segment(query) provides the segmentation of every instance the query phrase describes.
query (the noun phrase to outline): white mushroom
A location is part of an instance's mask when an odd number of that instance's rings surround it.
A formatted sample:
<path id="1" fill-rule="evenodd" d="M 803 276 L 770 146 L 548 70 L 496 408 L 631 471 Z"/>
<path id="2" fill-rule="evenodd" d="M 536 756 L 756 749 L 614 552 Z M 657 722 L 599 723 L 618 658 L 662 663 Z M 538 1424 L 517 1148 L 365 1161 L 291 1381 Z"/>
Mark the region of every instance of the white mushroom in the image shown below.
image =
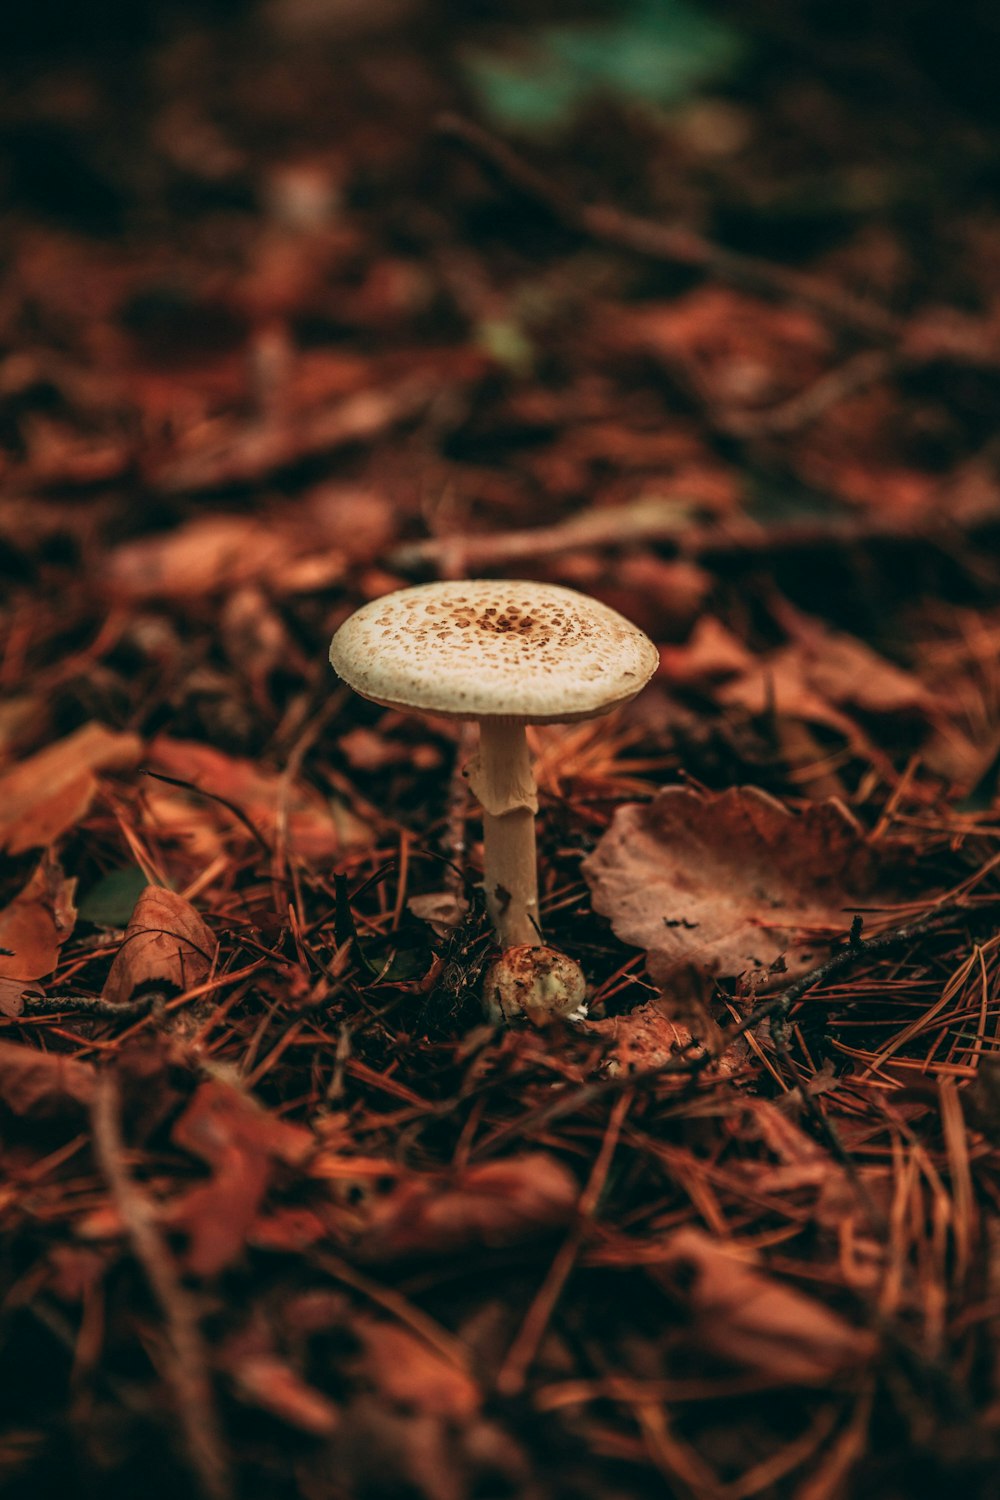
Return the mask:
<path id="1" fill-rule="evenodd" d="M 640 691 L 657 667 L 658 655 L 652 642 L 617 612 L 572 590 L 551 584 L 511 580 L 435 582 L 389 594 L 364 606 L 336 631 L 329 656 L 337 673 L 358 693 L 382 705 L 479 722 L 479 751 L 466 772 L 483 810 L 485 891 L 488 909 L 502 947 L 540 945 L 535 838 L 536 790 L 524 726 L 580 720 L 605 714 Z"/>

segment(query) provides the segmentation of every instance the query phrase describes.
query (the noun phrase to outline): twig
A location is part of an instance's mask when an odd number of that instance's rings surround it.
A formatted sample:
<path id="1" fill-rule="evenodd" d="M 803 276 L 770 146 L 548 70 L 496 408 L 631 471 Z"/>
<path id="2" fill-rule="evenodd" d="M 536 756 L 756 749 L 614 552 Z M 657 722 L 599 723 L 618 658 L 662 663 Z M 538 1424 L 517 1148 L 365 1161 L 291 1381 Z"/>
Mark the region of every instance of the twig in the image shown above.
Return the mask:
<path id="1" fill-rule="evenodd" d="M 892 372 L 894 364 L 893 356 L 884 349 L 862 351 L 819 378 L 811 385 L 780 404 L 760 410 L 729 411 L 720 420 L 720 425 L 735 437 L 746 438 L 771 435 L 785 436 L 798 431 L 816 420 L 832 406 L 876 383 Z"/>
<path id="2" fill-rule="evenodd" d="M 270 846 L 248 815 L 238 804 L 216 792 L 210 791 L 190 781 L 172 776 L 146 768 L 142 768 L 141 774 L 176 787 L 215 802 L 222 806 L 234 816 L 248 831 L 265 854 L 271 855 Z"/>
<path id="3" fill-rule="evenodd" d="M 170 1354 L 163 1374 L 171 1388 L 191 1466 L 205 1500 L 231 1500 L 233 1486 L 218 1427 L 207 1356 L 193 1300 L 181 1284 L 166 1245 L 156 1225 L 148 1201 L 132 1181 L 126 1168 L 120 1125 L 120 1103 L 116 1081 L 110 1070 L 100 1074 L 91 1115 L 96 1156 L 138 1259 L 163 1315 Z"/>
<path id="4" fill-rule="evenodd" d="M 932 525 L 901 527 L 899 521 L 846 515 L 823 521 L 810 520 L 769 528 L 743 519 L 712 525 L 691 524 L 690 513 L 697 502 L 681 495 L 641 499 L 620 506 L 592 508 L 549 526 L 478 535 L 446 535 L 403 544 L 389 555 L 389 565 L 405 573 L 432 567 L 446 577 L 504 566 L 526 558 L 534 559 L 580 548 L 618 546 L 639 542 L 657 542 L 689 561 L 708 561 L 733 556 L 776 553 L 883 540 L 934 543 L 936 539 Z"/>
<path id="5" fill-rule="evenodd" d="M 559 1249 L 498 1374 L 496 1384 L 498 1392 L 505 1396 L 519 1395 L 523 1389 L 529 1369 L 583 1244 L 587 1227 L 595 1212 L 606 1182 L 614 1153 L 631 1099 L 630 1094 L 624 1094 L 616 1101 L 609 1118 L 600 1150 L 595 1159 L 589 1179 L 577 1205 L 576 1221 L 570 1233 Z"/>
<path id="6" fill-rule="evenodd" d="M 165 991 L 157 990 L 148 992 L 130 1001 L 112 1002 L 99 997 L 87 996 L 49 996 L 26 994 L 22 1002 L 21 1016 L 29 1017 L 58 1015 L 72 1011 L 97 1019 L 110 1019 L 124 1021 L 139 1019 L 166 1003 L 168 997 Z"/>
<path id="7" fill-rule="evenodd" d="M 905 323 L 881 306 L 802 273 L 721 247 L 686 226 L 663 224 L 632 215 L 606 204 L 578 204 L 542 173 L 480 125 L 450 112 L 438 120 L 439 133 L 465 148 L 522 195 L 547 210 L 558 223 L 599 243 L 659 261 L 703 269 L 719 280 L 763 295 L 807 306 L 843 328 L 898 349 L 905 343 Z M 905 361 L 925 363 L 941 357 L 965 364 L 995 367 L 1000 360 L 1000 351 L 977 336 L 963 337 L 955 333 L 943 341 L 930 340 L 919 350 L 900 354 Z"/>

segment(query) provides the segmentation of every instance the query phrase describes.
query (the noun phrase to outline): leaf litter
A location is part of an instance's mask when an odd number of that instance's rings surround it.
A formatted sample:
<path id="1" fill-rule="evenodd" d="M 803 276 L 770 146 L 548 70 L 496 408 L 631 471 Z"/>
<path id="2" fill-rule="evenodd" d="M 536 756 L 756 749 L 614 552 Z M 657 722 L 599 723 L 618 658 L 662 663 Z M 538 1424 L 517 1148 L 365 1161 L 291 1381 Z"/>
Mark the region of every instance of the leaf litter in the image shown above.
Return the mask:
<path id="1" fill-rule="evenodd" d="M 0 686 L 0 1239 L 5 1267 L 0 1484 L 14 1497 L 80 1486 L 105 1495 L 452 1497 L 825 1497 L 951 1489 L 991 1496 L 1000 1449 L 996 1347 L 1000 627 L 996 213 L 986 168 L 996 144 L 981 13 L 962 6 L 963 97 L 926 22 L 882 36 L 877 17 L 827 50 L 778 6 L 754 48 L 697 56 L 719 27 L 693 16 L 668 112 L 635 37 L 664 20 L 640 5 L 622 26 L 565 7 L 436 25 L 424 0 L 325 9 L 280 0 L 258 19 L 128 20 L 103 57 L 73 31 L 65 58 L 38 65 L 29 10 L 10 21 L 4 106 L 8 250 L 0 276 Z M 493 949 L 479 888 L 480 836 L 459 770 L 471 747 L 462 728 L 381 710 L 338 689 L 325 662 L 330 634 L 357 605 L 413 581 L 516 573 L 579 587 L 630 615 L 660 646 L 661 668 L 647 692 L 608 722 L 535 731 L 544 932 L 586 969 L 589 1019 L 572 1025 L 488 1027 L 477 994 Z M 523 74 L 534 51 L 580 70 L 568 91 Z M 454 115 L 470 82 L 502 127 Z M 119 48 L 145 82 L 142 103 L 114 70 Z M 853 94 L 877 56 L 877 89 Z"/>

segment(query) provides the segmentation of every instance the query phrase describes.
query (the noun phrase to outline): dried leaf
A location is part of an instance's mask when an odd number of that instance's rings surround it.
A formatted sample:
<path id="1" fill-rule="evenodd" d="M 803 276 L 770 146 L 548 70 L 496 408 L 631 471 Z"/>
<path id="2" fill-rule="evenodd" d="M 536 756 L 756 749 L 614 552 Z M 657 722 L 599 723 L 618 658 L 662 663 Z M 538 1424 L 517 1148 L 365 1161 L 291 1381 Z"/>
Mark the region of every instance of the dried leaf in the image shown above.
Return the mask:
<path id="1" fill-rule="evenodd" d="M 707 615 L 700 618 L 687 643 L 682 646 L 666 646 L 661 649 L 661 672 L 666 680 L 679 686 L 701 686 L 746 672 L 753 663 L 752 655 L 739 639 L 713 616 Z"/>
<path id="2" fill-rule="evenodd" d="M 208 1164 L 212 1174 L 209 1182 L 200 1184 L 171 1204 L 167 1212 L 170 1225 L 184 1230 L 190 1239 L 185 1261 L 192 1274 L 206 1276 L 216 1274 L 244 1254 L 247 1238 L 274 1173 L 276 1162 L 301 1166 L 314 1149 L 315 1141 L 309 1130 L 281 1121 L 258 1106 L 252 1098 L 219 1080 L 203 1083 L 173 1128 L 173 1142 Z"/>
<path id="3" fill-rule="evenodd" d="M 639 1071 L 660 1067 L 683 1055 L 692 1042 L 692 1031 L 678 1020 L 666 1015 L 657 1002 L 648 1002 L 626 1014 L 581 1023 L 585 1030 L 605 1038 L 609 1046 L 609 1066 L 616 1070 Z M 724 1055 L 717 1066 L 724 1072 L 732 1071 L 733 1059 Z M 706 1040 L 704 1028 L 698 1030 L 698 1040 Z"/>
<path id="4" fill-rule="evenodd" d="M 38 865 L 26 885 L 0 913 L 0 949 L 8 949 L 10 953 L 0 953 L 0 978 L 29 981 L 48 975 L 55 969 L 61 944 L 71 935 L 77 914 L 73 902 L 76 880 L 65 878 L 56 860 L 45 858 Z"/>
<path id="5" fill-rule="evenodd" d="M 822 1385 L 837 1374 L 868 1361 L 876 1350 L 873 1335 L 856 1328 L 815 1300 L 772 1277 L 737 1250 L 721 1245 L 699 1229 L 683 1228 L 669 1236 L 666 1258 L 656 1272 L 686 1305 L 692 1322 L 689 1332 L 691 1346 L 758 1374 L 763 1380 L 790 1385 Z"/>
<path id="6" fill-rule="evenodd" d="M 232 588 L 264 574 L 288 558 L 287 540 L 259 520 L 249 516 L 214 515 L 197 518 L 166 533 L 124 543 L 111 554 L 106 572 L 106 582 L 116 595 L 135 601 L 157 598 L 196 598 L 223 588 Z"/>
<path id="7" fill-rule="evenodd" d="M 217 948 L 216 940 L 194 908 L 180 896 L 161 887 L 147 886 L 136 903 L 121 946 L 109 972 L 103 991 L 103 998 L 114 1003 L 127 1003 L 138 991 L 161 987 L 179 994 L 201 983 L 209 974 Z"/>
<path id="8" fill-rule="evenodd" d="M 416 1411 L 460 1423 L 469 1420 L 481 1407 L 481 1397 L 477 1385 L 465 1371 L 457 1368 L 423 1340 L 397 1323 L 365 1318 L 355 1322 L 352 1330 L 361 1340 L 364 1352 L 360 1364 L 365 1375 L 387 1399 Z"/>
<path id="9" fill-rule="evenodd" d="M 232 1372 L 235 1394 L 246 1403 L 266 1412 L 289 1425 L 318 1438 L 329 1437 L 338 1426 L 340 1415 L 337 1406 L 319 1391 L 305 1382 L 288 1363 L 273 1354 L 243 1355 L 236 1363 Z"/>
<path id="10" fill-rule="evenodd" d="M 864 739 L 857 727 L 836 710 L 843 708 L 874 715 L 904 714 L 924 716 L 940 705 L 919 680 L 851 637 L 830 632 L 806 644 L 799 641 L 751 663 L 739 678 L 721 688 L 718 701 L 741 706 L 755 716 L 768 712 L 834 727 L 852 741 Z"/>
<path id="11" fill-rule="evenodd" d="M 0 845 L 13 854 L 50 844 L 85 816 L 97 787 L 96 771 L 126 769 L 137 762 L 141 753 L 141 741 L 133 734 L 119 733 L 97 723 L 90 723 L 7 771 L 0 779 Z"/>
<path id="12" fill-rule="evenodd" d="M 450 1179 L 414 1178 L 399 1183 L 384 1197 L 372 1200 L 356 1231 L 355 1254 L 365 1261 L 382 1262 L 414 1255 L 459 1253 L 474 1246 L 500 1247 L 520 1243 L 566 1224 L 574 1213 L 580 1190 L 572 1174 L 553 1157 L 544 1153 L 533 1153 L 470 1167 Z"/>
<path id="13" fill-rule="evenodd" d="M 218 424 L 219 433 L 207 441 L 200 433 L 198 448 L 178 452 L 153 469 L 149 479 L 155 488 L 166 493 L 189 493 L 233 485 L 257 483 L 278 471 L 308 457 L 328 453 L 349 444 L 373 440 L 385 429 L 412 417 L 427 406 L 434 385 L 428 372 L 420 377 L 407 376 L 393 385 L 358 391 L 342 400 L 294 413 L 294 419 L 239 424 L 234 420 Z"/>
<path id="14" fill-rule="evenodd" d="M 65 1113 L 71 1109 L 89 1108 L 93 1099 L 96 1082 L 96 1071 L 87 1063 L 54 1053 L 41 1052 L 26 1046 L 0 1041 L 0 1104 L 18 1116 L 47 1117 Z"/>
<path id="15" fill-rule="evenodd" d="M 252 761 L 226 755 L 206 745 L 160 737 L 151 745 L 150 763 L 172 777 L 189 782 L 212 797 L 220 797 L 240 808 L 263 838 L 274 837 L 280 820 L 284 825 L 288 847 L 305 861 L 324 860 L 351 848 L 367 847 L 372 841 L 372 830 L 343 804 L 326 801 L 308 785 L 290 783 L 280 775 L 260 769 Z M 221 802 L 213 804 L 218 817 L 227 826 L 247 832 L 246 827 Z M 187 803 L 198 795 L 179 789 L 177 796 Z"/>
<path id="16" fill-rule="evenodd" d="M 767 407 L 793 395 L 822 375 L 829 350 L 829 335 L 816 315 L 797 307 L 772 308 L 754 297 L 725 287 L 709 285 L 667 302 L 647 302 L 619 321 L 616 342 L 644 349 L 671 369 L 678 368 L 712 406 L 735 409 Z"/>
<path id="17" fill-rule="evenodd" d="M 836 802 L 824 802 L 792 815 L 780 802 L 755 788 L 732 788 L 720 794 L 703 794 L 684 788 L 666 788 L 650 804 L 628 804 L 618 809 L 610 828 L 583 865 L 597 911 L 609 918 L 619 938 L 647 950 L 650 974 L 664 984 L 684 966 L 695 963 L 704 972 L 727 978 L 750 972 L 759 981 L 783 957 L 785 980 L 810 969 L 826 944 L 845 933 L 858 906 L 868 904 L 878 871 L 874 854 L 844 809 Z"/>

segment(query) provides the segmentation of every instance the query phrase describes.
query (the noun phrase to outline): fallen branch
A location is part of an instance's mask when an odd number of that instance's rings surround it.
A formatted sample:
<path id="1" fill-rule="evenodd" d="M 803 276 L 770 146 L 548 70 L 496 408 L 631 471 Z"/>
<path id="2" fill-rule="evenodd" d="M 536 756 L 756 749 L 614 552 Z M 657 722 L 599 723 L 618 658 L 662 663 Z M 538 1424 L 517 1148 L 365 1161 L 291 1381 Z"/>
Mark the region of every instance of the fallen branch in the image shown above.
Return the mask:
<path id="1" fill-rule="evenodd" d="M 741 518 L 709 525 L 690 524 L 690 510 L 698 502 L 682 496 L 640 499 L 623 505 L 585 510 L 551 526 L 514 530 L 501 534 L 446 535 L 403 544 L 389 555 L 389 566 L 407 574 L 430 566 L 446 577 L 463 577 L 519 561 L 580 549 L 658 542 L 689 562 L 745 554 L 767 554 L 882 540 L 924 541 L 932 545 L 935 538 L 931 526 L 902 528 L 897 517 L 880 522 L 876 517 L 847 515 L 824 521 L 809 520 L 770 528 Z"/>
<path id="2" fill-rule="evenodd" d="M 701 269 L 722 282 L 762 295 L 806 306 L 845 330 L 897 349 L 902 363 L 926 364 L 941 359 L 968 365 L 996 368 L 1000 363 L 1000 349 L 972 332 L 951 328 L 938 338 L 925 336 L 917 348 L 906 350 L 908 325 L 880 305 L 812 277 L 770 262 L 725 249 L 686 226 L 663 224 L 633 215 L 606 204 L 579 204 L 507 145 L 475 122 L 450 113 L 441 117 L 437 125 L 441 136 L 462 146 L 524 197 L 540 206 L 564 227 L 611 248 L 625 250 L 652 260 Z"/>

